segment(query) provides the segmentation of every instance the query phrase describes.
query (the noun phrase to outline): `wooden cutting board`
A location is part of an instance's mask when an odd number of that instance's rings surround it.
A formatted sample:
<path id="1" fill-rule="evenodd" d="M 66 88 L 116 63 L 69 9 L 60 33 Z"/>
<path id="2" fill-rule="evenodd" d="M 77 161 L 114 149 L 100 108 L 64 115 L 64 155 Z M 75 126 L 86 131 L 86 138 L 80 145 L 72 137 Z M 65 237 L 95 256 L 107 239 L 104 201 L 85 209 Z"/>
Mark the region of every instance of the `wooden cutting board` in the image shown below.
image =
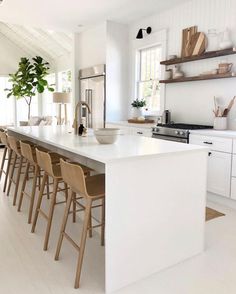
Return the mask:
<path id="1" fill-rule="evenodd" d="M 205 52 L 206 48 L 206 41 L 207 39 L 204 33 L 200 32 L 199 32 L 197 33 L 196 33 L 192 36 L 189 44 L 188 51 L 190 55 L 191 56 L 196 55 L 200 55 Z"/>
<path id="2" fill-rule="evenodd" d="M 193 26 L 188 28 L 187 28 L 182 31 L 182 48 L 181 55 L 182 57 L 186 57 L 191 56 L 189 52 L 189 46 L 191 39 L 192 36 L 196 33 L 197 33 L 197 26 Z"/>
<path id="3" fill-rule="evenodd" d="M 142 120 L 133 119 L 129 119 L 128 122 L 129 123 L 144 124 L 150 124 L 155 123 L 155 120 L 148 119 Z"/>

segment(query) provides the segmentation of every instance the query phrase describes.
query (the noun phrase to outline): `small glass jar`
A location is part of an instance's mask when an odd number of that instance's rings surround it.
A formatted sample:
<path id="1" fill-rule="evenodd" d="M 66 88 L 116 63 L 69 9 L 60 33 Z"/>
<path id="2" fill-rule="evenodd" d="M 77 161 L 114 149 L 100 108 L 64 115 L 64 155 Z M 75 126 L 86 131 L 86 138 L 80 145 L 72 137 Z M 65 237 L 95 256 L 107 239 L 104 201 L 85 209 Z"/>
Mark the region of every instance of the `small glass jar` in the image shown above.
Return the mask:
<path id="1" fill-rule="evenodd" d="M 210 29 L 208 30 L 207 39 L 207 50 L 206 50 L 207 52 L 211 51 L 215 51 L 219 50 L 219 36 L 216 29 Z"/>

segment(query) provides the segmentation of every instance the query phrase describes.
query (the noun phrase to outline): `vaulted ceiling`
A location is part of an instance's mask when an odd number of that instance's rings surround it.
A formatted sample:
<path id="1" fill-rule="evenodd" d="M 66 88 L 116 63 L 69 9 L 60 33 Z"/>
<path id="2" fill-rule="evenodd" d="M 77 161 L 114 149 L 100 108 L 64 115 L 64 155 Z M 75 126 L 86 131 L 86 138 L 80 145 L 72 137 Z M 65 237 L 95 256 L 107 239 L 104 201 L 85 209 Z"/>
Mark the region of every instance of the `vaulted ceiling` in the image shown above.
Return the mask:
<path id="1" fill-rule="evenodd" d="M 42 0 L 38 1 L 34 0 L 4 0 L 0 8 L 0 20 L 4 22 L 43 28 L 49 29 L 72 31 L 77 32 L 83 29 L 88 29 L 88 27 L 104 21 L 109 20 L 128 24 L 150 15 L 158 13 L 188 0 Z M 82 24 L 84 28 L 77 27 Z"/>
<path id="2" fill-rule="evenodd" d="M 0 22 L 0 34 L 4 35 L 8 39 L 27 54 L 27 56 L 32 57 L 38 55 L 42 56 L 46 60 L 51 63 L 56 59 L 64 55 L 71 53 L 72 49 L 72 35 L 68 33 L 62 32 L 58 32 L 50 31 L 43 29 L 38 29 L 26 26 L 13 25 L 11 24 Z"/>

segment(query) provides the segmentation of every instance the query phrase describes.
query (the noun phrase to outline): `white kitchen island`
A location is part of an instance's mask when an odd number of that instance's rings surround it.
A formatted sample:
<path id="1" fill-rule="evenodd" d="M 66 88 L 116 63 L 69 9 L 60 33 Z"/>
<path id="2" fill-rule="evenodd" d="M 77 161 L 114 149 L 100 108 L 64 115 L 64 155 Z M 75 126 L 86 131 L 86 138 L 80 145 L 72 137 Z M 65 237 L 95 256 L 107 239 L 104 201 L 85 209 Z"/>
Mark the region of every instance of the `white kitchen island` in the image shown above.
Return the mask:
<path id="1" fill-rule="evenodd" d="M 208 149 L 203 147 L 134 136 L 120 136 L 117 142 L 112 145 L 99 145 L 92 133 L 87 137 L 79 137 L 73 134 L 73 131 L 61 126 L 54 127 L 50 126 L 42 127 L 23 127 L 9 128 L 9 133 L 14 135 L 21 139 L 26 139 L 48 148 L 79 162 L 106 173 L 106 201 L 105 266 L 105 290 L 109 293 L 164 269 L 202 252 L 204 248 L 205 208 L 206 202 L 206 181 Z"/>

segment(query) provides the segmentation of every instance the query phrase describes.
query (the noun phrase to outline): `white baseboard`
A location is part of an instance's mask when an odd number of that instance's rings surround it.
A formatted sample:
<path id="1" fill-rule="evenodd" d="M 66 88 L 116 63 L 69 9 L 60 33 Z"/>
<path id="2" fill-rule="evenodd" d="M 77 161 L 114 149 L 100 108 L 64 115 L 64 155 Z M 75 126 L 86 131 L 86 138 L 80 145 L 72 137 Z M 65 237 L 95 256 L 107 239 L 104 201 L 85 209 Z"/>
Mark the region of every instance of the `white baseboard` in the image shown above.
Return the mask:
<path id="1" fill-rule="evenodd" d="M 229 198 L 224 197 L 216 194 L 210 193 L 208 191 L 207 196 L 207 201 L 213 202 L 236 210 L 236 201 Z"/>

